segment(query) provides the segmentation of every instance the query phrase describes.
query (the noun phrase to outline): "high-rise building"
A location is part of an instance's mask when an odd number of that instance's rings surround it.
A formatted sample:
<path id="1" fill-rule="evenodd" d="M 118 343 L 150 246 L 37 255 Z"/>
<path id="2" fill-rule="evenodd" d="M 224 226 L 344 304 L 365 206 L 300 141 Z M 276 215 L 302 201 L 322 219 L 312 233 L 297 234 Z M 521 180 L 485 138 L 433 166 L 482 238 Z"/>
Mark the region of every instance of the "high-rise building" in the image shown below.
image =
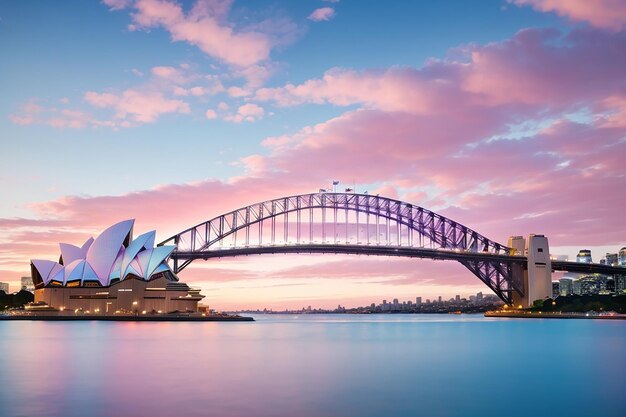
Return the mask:
<path id="1" fill-rule="evenodd" d="M 573 280 L 570 278 L 561 278 L 559 281 L 560 295 L 563 296 L 568 296 L 573 294 Z"/>
<path id="2" fill-rule="evenodd" d="M 420 307 L 422 303 L 422 297 L 416 297 L 416 306 Z"/>
<path id="3" fill-rule="evenodd" d="M 441 303 L 442 301 L 442 296 L 438 296 L 438 302 Z"/>
<path id="4" fill-rule="evenodd" d="M 574 295 L 582 295 L 583 289 L 582 283 L 581 280 L 577 279 L 572 281 L 572 290 Z"/>
<path id="5" fill-rule="evenodd" d="M 552 297 L 553 299 L 558 297 L 559 295 L 560 297 L 560 285 L 559 281 L 553 281 L 552 284 Z"/>
<path id="6" fill-rule="evenodd" d="M 609 265 L 613 266 L 617 266 L 619 262 L 618 259 L 618 254 L 616 253 L 607 253 L 606 256 L 606 264 Z"/>
<path id="7" fill-rule="evenodd" d="M 483 294 L 482 292 L 478 292 L 476 296 L 476 300 L 479 301 L 481 301 L 483 298 Z"/>
<path id="8" fill-rule="evenodd" d="M 587 249 L 581 249 L 577 255 L 576 257 L 576 261 L 580 263 L 592 263 L 592 259 L 591 250 Z"/>
<path id="9" fill-rule="evenodd" d="M 622 293 L 626 292 L 626 275 L 620 275 L 616 276 L 615 288 L 615 292 L 619 294 Z"/>
<path id="10" fill-rule="evenodd" d="M 458 302 L 460 302 L 460 295 L 456 295 L 455 297 L 455 301 Z"/>
<path id="11" fill-rule="evenodd" d="M 622 247 L 618 254 L 618 261 L 619 265 L 624 266 L 626 266 L 626 247 Z"/>
<path id="12" fill-rule="evenodd" d="M 0 291 L 3 291 L 8 294 L 9 292 L 9 284 L 4 282 L 0 282 Z"/>
<path id="13" fill-rule="evenodd" d="M 35 289 L 32 277 L 28 276 L 26 277 L 21 277 L 21 290 L 25 290 L 27 291 L 34 292 Z"/>

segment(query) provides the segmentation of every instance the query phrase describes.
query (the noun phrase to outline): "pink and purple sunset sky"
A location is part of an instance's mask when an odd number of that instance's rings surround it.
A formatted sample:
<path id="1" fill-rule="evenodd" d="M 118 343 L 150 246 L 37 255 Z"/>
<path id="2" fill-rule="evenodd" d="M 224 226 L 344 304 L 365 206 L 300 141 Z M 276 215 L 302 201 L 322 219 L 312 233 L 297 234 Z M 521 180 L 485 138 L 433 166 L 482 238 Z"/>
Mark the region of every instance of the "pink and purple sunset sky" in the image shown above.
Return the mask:
<path id="1" fill-rule="evenodd" d="M 271 198 L 317 191 L 337 178 L 345 186 L 411 202 L 463 223 L 494 240 L 505 243 L 509 235 L 546 234 L 553 254 L 574 256 L 581 247 L 592 249 L 595 261 L 626 245 L 626 0 L 513 0 L 412 2 L 339 0 L 265 1 L 196 0 L 12 1 L 0 3 L 1 100 L 0 207 L 0 279 L 17 289 L 20 276 L 29 275 L 30 258 L 58 259 L 58 242 L 79 244 L 118 220 L 136 218 L 135 234 L 156 228 L 159 242 L 190 226 L 236 208 Z M 489 290 L 458 263 L 348 256 L 266 255 L 195 263 L 180 274 L 182 280 L 202 289 L 208 303 L 217 309 L 357 306 L 385 299 L 466 295 Z"/>

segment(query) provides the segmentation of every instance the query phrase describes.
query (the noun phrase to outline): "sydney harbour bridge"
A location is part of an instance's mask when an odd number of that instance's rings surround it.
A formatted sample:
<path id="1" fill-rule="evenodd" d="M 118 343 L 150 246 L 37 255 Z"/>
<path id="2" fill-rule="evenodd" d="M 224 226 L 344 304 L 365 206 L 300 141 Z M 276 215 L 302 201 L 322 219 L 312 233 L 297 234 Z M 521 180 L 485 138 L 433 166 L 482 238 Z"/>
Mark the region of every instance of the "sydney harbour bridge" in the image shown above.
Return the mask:
<path id="1" fill-rule="evenodd" d="M 185 230 L 158 244 L 176 246 L 168 261 L 176 274 L 195 260 L 261 254 L 310 253 L 327 253 L 426 258 L 459 262 L 493 291 L 504 303 L 527 306 L 537 299 L 551 296 L 551 271 L 563 271 L 615 275 L 626 274 L 626 268 L 599 264 L 587 264 L 550 259 L 547 237 L 529 234 L 529 238 L 511 237 L 507 246 L 492 240 L 464 225 L 434 212 L 410 203 L 375 195 L 349 193 L 321 192 L 279 198 L 254 204 L 223 214 Z"/>

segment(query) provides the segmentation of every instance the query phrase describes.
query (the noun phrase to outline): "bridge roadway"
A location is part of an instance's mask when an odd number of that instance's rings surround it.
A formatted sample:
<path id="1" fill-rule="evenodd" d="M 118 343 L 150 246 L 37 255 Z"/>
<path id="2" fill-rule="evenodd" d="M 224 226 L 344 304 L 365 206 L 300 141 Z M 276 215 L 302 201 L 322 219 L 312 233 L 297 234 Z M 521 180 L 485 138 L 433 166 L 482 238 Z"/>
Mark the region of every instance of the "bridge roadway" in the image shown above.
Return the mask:
<path id="1" fill-rule="evenodd" d="M 423 258 L 438 260 L 477 261 L 489 260 L 506 264 L 524 264 L 528 261 L 526 256 L 518 256 L 480 252 L 412 247 L 400 247 L 381 245 L 362 245 L 334 244 L 307 244 L 256 246 L 216 248 L 206 251 L 195 252 L 175 251 L 171 254 L 171 259 L 184 260 L 206 259 L 240 256 L 245 256 L 265 254 L 312 253 L 329 254 L 350 254 Z M 626 274 L 626 267 L 617 267 L 600 264 L 591 264 L 552 260 L 552 270 L 582 273 L 600 273 L 610 275 Z"/>

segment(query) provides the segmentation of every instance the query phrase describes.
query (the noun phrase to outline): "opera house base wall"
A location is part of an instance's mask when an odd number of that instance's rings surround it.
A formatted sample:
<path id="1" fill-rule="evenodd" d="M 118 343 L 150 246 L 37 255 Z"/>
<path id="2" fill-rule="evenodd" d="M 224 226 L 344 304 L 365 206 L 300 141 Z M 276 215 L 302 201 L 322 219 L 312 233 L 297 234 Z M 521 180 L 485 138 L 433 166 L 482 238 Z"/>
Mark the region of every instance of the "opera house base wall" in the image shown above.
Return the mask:
<path id="1" fill-rule="evenodd" d="M 198 303 L 203 297 L 198 290 L 190 289 L 185 283 L 175 282 L 161 277 L 148 281 L 138 279 L 128 278 L 106 287 L 78 287 L 52 286 L 36 289 L 34 302 L 44 302 L 55 309 L 64 310 L 77 310 L 88 311 L 92 314 L 108 315 L 133 313 L 138 314 L 156 312 L 165 313 L 176 312 L 198 312 Z"/>

